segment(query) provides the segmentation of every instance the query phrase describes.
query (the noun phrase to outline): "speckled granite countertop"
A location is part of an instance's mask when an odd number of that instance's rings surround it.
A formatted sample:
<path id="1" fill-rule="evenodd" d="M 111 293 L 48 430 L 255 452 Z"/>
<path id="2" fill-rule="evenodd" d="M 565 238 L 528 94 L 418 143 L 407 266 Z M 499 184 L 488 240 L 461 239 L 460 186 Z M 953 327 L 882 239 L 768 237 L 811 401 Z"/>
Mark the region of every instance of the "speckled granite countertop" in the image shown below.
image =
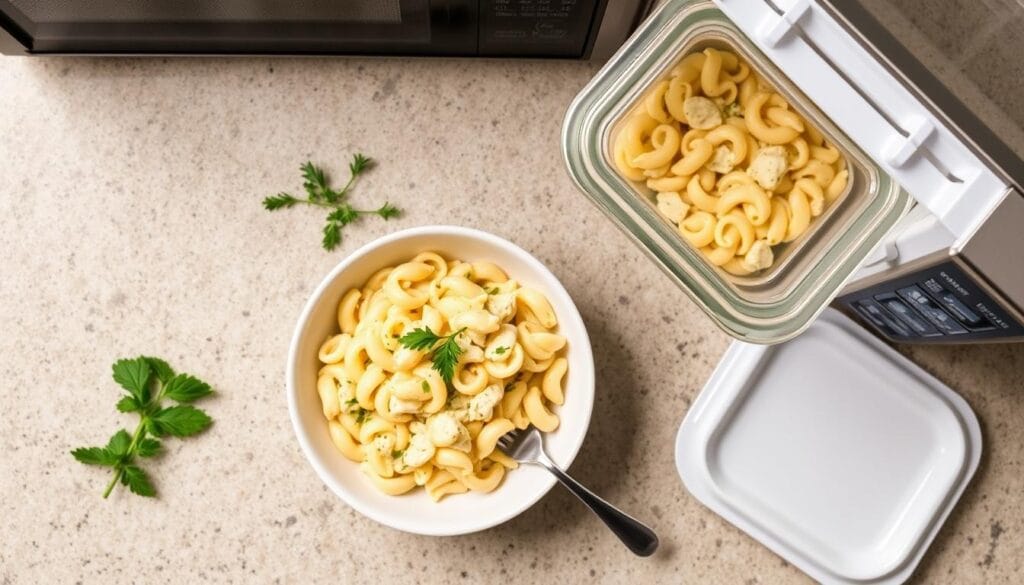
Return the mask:
<path id="1" fill-rule="evenodd" d="M 7 584 L 169 582 L 281 583 L 602 582 L 801 583 L 807 577 L 697 503 L 684 490 L 673 467 L 671 444 L 687 409 L 729 341 L 569 183 L 559 155 L 558 134 L 564 108 L 597 67 L 582 63 L 451 61 L 256 59 L 115 60 L 2 58 L 0 62 L 0 324 L 0 369 L 3 373 L 0 474 L 0 582 Z M 439 539 L 400 534 L 358 516 L 324 488 L 302 456 L 289 424 L 283 390 L 286 349 L 298 311 L 323 274 L 355 247 L 396 228 L 443 222 L 479 227 L 512 239 L 547 262 L 576 300 L 592 335 L 599 375 L 592 429 L 572 471 L 598 492 L 652 523 L 663 539 L 662 551 L 648 560 L 635 559 L 568 493 L 557 488 L 532 509 L 505 525 L 473 536 Z M 917 573 L 927 583 L 1021 582 L 1024 556 L 1024 345 L 906 349 L 906 353 L 964 395 L 982 421 L 987 444 L 979 472 Z M 220 394 L 205 404 L 217 422 L 202 438 L 174 443 L 154 468 L 162 498 L 149 501 L 122 493 L 100 500 L 105 473 L 73 462 L 70 448 L 98 442 L 128 420 L 112 409 L 117 393 L 108 371 L 115 357 L 158 354 L 214 383 Z M 387 197 L 407 211 L 396 223 L 368 221 L 349 232 L 341 250 L 328 254 L 318 249 L 320 214 L 300 210 L 273 216 L 260 209 L 260 198 L 277 190 L 299 188 L 297 166 L 308 157 L 341 171 L 345 157 L 358 149 L 381 160 L 354 198 L 371 204 Z"/>

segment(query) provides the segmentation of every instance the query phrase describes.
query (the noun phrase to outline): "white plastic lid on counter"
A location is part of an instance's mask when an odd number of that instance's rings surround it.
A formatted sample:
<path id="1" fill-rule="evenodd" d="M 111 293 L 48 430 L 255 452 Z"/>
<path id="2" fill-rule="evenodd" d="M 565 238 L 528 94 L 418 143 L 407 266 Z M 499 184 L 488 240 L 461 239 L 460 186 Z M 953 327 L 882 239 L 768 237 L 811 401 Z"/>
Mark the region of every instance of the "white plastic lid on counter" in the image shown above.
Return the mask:
<path id="1" fill-rule="evenodd" d="M 978 467 L 982 445 L 978 421 L 967 403 L 956 393 L 841 314 L 829 308 L 804 334 L 789 342 L 769 347 L 734 341 L 688 413 L 677 435 L 676 464 L 686 487 L 699 501 L 817 580 L 826 583 L 898 583 L 908 579 Z"/>

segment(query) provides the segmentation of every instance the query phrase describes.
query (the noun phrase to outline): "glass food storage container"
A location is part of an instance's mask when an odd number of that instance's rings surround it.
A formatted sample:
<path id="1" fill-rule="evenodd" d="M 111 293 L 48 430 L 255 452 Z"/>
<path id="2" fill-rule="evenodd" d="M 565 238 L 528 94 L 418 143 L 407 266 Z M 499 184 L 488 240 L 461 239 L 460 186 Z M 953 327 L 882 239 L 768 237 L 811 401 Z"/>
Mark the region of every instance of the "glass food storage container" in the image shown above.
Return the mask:
<path id="1" fill-rule="evenodd" d="M 711 1 L 674 0 L 666 3 L 648 19 L 573 101 L 565 118 L 562 139 L 563 154 L 570 173 L 579 188 L 667 273 L 720 327 L 739 340 L 764 344 L 781 342 L 800 334 L 831 301 L 865 258 L 910 207 L 912 198 L 810 101 Z M 698 249 L 691 246 L 656 208 L 653 191 L 620 175 L 615 166 L 612 149 L 615 136 L 652 87 L 669 76 L 669 71 L 683 56 L 710 47 L 732 51 L 746 61 L 846 158 L 850 176 L 846 191 L 811 222 L 808 231 L 792 242 L 772 247 L 776 259 L 770 268 L 744 276 L 734 276 L 711 264 Z"/>

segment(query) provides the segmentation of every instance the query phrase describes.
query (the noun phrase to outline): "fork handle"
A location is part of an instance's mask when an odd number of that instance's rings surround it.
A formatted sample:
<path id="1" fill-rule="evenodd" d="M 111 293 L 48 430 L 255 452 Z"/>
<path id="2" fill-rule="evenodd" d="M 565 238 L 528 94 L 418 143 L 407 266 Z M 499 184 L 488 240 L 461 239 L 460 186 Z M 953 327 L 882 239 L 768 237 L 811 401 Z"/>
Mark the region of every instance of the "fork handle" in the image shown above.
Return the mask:
<path id="1" fill-rule="evenodd" d="M 634 554 L 644 557 L 649 556 L 655 552 L 659 543 L 657 535 L 648 527 L 598 496 L 585 487 L 545 457 L 541 457 L 538 462 L 546 468 L 571 492 L 590 508 Z"/>

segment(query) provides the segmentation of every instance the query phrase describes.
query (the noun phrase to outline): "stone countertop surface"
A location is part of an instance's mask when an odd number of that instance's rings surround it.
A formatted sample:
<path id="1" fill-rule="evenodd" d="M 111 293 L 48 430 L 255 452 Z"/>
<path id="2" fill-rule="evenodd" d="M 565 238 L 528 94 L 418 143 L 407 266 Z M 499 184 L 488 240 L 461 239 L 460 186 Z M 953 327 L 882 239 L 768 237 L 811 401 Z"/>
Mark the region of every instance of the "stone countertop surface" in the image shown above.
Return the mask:
<path id="1" fill-rule="evenodd" d="M 3 401 L 0 468 L 0 583 L 352 583 L 575 582 L 803 583 L 806 576 L 699 504 L 683 488 L 673 465 L 672 441 L 687 410 L 730 341 L 569 182 L 559 152 L 559 128 L 566 106 L 598 67 L 588 63 L 364 59 L 80 59 L 0 58 L 0 324 L 0 397 Z M 558 275 L 579 306 L 593 339 L 598 379 L 593 424 L 572 472 L 599 493 L 653 525 L 664 543 L 654 558 L 636 559 L 573 497 L 558 487 L 520 518 L 469 537 L 433 538 L 399 533 L 357 515 L 324 487 L 302 455 L 290 425 L 283 391 L 286 350 L 301 306 L 326 272 L 359 245 L 400 228 L 433 223 L 459 224 L 494 231 L 537 255 Z M 1017 583 L 1024 579 L 1024 344 L 900 349 L 963 395 L 981 419 L 986 446 L 980 469 L 914 577 L 921 583 Z M 103 443 L 112 431 L 135 421 L 113 409 L 119 391 L 109 376 L 113 360 L 142 353 L 166 357 L 176 367 L 210 381 L 219 393 L 203 404 L 217 422 L 200 438 L 167 441 L 168 452 L 149 464 L 161 498 L 143 499 L 118 490 L 106 502 L 100 498 L 108 473 L 76 463 L 67 452 L 76 446 Z M 269 215 L 259 203 L 266 194 L 302 188 L 297 166 L 308 158 L 341 175 L 348 155 L 360 150 L 381 163 L 356 189 L 353 201 L 371 207 L 387 199 L 406 211 L 397 221 L 368 220 L 347 229 L 342 247 L 331 254 L 318 247 L 322 213 L 303 208 Z"/>

